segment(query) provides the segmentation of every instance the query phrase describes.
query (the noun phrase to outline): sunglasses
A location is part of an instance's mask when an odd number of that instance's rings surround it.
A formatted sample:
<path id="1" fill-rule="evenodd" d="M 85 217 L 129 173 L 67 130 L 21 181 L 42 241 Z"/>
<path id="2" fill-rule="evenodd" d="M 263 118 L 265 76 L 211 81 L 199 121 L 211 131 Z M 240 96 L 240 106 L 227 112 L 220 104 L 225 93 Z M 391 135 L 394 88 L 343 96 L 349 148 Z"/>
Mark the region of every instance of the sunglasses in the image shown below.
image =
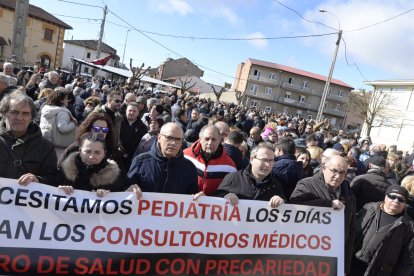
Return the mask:
<path id="1" fill-rule="evenodd" d="M 387 197 L 392 200 L 398 199 L 397 200 L 399 201 L 397 202 L 404 203 L 406 202 L 406 199 L 403 197 L 398 196 L 393 194 L 387 194 Z"/>
<path id="2" fill-rule="evenodd" d="M 93 132 L 98 132 L 107 133 L 109 132 L 109 128 L 106 127 L 92 126 L 92 128 L 91 128 Z"/>

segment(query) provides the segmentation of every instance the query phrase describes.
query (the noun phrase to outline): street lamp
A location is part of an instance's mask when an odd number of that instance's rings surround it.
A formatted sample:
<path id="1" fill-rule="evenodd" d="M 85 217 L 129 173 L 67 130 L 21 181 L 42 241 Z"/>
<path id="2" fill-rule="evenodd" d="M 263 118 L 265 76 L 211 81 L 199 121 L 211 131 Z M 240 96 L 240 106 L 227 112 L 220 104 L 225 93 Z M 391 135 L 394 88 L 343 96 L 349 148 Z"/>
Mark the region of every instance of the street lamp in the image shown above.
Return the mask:
<path id="1" fill-rule="evenodd" d="M 128 28 L 126 35 L 126 37 L 125 41 L 123 54 L 122 63 L 124 66 L 124 61 L 126 46 L 127 44 L 128 34 L 130 30 Z"/>
<path id="2" fill-rule="evenodd" d="M 338 21 L 338 28 L 339 26 L 338 33 L 338 38 L 336 42 L 336 46 L 332 62 L 329 73 L 322 95 L 320 104 L 318 110 L 316 121 L 322 121 L 322 118 L 325 104 L 327 95 L 329 90 L 331 80 L 336 61 L 337 55 L 339 48 L 340 43 L 342 36 L 342 32 L 339 18 L 333 13 L 326 10 L 320 9 L 319 12 L 324 12 L 329 13 L 335 16 Z"/>

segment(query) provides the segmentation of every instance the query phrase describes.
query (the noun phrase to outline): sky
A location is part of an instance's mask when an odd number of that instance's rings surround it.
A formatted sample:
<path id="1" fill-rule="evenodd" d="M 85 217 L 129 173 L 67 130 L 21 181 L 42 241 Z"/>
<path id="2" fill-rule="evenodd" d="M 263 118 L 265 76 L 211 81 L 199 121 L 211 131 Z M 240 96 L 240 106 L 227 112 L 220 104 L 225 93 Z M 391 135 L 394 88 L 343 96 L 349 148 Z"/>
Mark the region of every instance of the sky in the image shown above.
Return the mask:
<path id="1" fill-rule="evenodd" d="M 133 66 L 139 66 L 144 62 L 146 67 L 156 68 L 168 58 L 178 59 L 184 57 L 190 60 L 204 71 L 203 81 L 223 86 L 225 82 L 233 83 L 238 64 L 251 58 L 285 65 L 326 76 L 328 75 L 332 62 L 339 30 L 343 30 L 333 74 L 333 78 L 343 81 L 356 89 L 362 88 L 372 90 L 372 86 L 364 85 L 364 81 L 407 79 L 414 79 L 413 67 L 414 63 L 414 25 L 411 19 L 414 15 L 414 3 L 410 0 L 341 0 L 325 0 L 146 0 L 30 0 L 30 4 L 40 7 L 72 26 L 74 30 L 66 30 L 65 39 L 98 39 L 104 6 L 108 6 L 103 41 L 117 50 L 117 54 L 129 66 L 129 60 L 133 58 Z M 320 9 L 327 11 L 322 13 Z"/>

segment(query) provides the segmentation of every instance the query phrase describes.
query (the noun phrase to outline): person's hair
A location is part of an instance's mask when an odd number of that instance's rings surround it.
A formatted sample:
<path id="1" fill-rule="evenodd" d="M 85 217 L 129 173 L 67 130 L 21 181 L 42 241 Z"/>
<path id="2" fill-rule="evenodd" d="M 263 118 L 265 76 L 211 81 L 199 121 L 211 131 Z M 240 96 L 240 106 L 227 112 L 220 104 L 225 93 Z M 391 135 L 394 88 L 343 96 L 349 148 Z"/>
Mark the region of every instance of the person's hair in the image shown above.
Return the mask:
<path id="1" fill-rule="evenodd" d="M 46 74 L 48 74 L 48 78 L 49 80 L 52 76 L 56 76 L 59 77 L 59 74 L 55 71 L 51 71 Z"/>
<path id="2" fill-rule="evenodd" d="M 351 149 L 350 147 L 350 152 L 353 157 L 358 158 L 359 158 L 359 157 L 361 154 L 361 150 L 357 147 L 352 147 Z"/>
<path id="3" fill-rule="evenodd" d="M 211 128 L 214 129 L 218 136 L 219 138 L 220 136 L 220 131 L 218 127 L 214 125 L 207 125 L 205 126 L 201 129 L 199 134 L 199 138 L 202 138 L 204 135 L 204 133 L 206 130 Z"/>
<path id="4" fill-rule="evenodd" d="M 96 133 L 90 132 L 86 132 L 88 133 L 84 133 L 80 138 L 79 147 L 80 149 L 83 145 L 85 141 L 95 142 L 99 142 L 103 145 L 105 152 L 107 148 L 106 142 L 107 143 L 103 136 Z"/>
<path id="5" fill-rule="evenodd" d="M 137 108 L 139 112 L 139 107 L 138 103 L 134 102 L 131 102 L 127 104 L 127 107 L 132 106 Z"/>
<path id="6" fill-rule="evenodd" d="M 186 110 L 182 109 L 181 109 L 176 113 L 176 117 L 180 119 L 181 117 L 182 116 L 186 114 Z"/>
<path id="7" fill-rule="evenodd" d="M 50 88 L 43 88 L 42 90 L 41 88 L 39 95 L 38 94 L 38 99 L 45 98 L 46 98 L 51 94 L 55 91 L 54 90 Z"/>
<path id="8" fill-rule="evenodd" d="M 200 109 L 196 107 L 192 108 L 192 111 L 197 111 L 195 112 L 200 113 Z"/>
<path id="9" fill-rule="evenodd" d="M 93 96 L 92 96 L 88 97 L 88 98 L 84 100 L 84 104 L 85 106 L 89 104 L 92 104 L 94 108 L 95 107 L 101 103 L 101 99 L 99 97 Z"/>
<path id="10" fill-rule="evenodd" d="M 115 90 L 113 90 L 107 95 L 107 99 L 114 99 L 118 96 L 121 96 L 122 98 L 122 93 Z"/>
<path id="11" fill-rule="evenodd" d="M 320 160 L 323 153 L 323 150 L 317 146 L 311 146 L 307 148 L 310 154 L 311 158 L 312 159 L 316 160 Z"/>
<path id="12" fill-rule="evenodd" d="M 93 112 L 91 112 L 86 118 L 79 126 L 76 135 L 76 140 L 80 145 L 80 139 L 82 135 L 88 132 L 91 132 L 91 129 L 95 121 L 101 120 L 105 121 L 109 130 L 107 134 L 105 139 L 108 152 L 113 153 L 115 152 L 115 146 L 112 121 L 110 117 L 107 115 L 103 113 Z"/>
<path id="13" fill-rule="evenodd" d="M 30 105 L 32 118 L 36 118 L 36 108 L 33 101 L 31 97 L 27 96 L 25 93 L 20 90 L 15 90 L 15 91 L 7 95 L 1 100 L 0 105 L 0 114 L 4 115 L 5 114 L 10 110 L 10 101 L 12 100 L 16 102 L 14 103 L 21 104 L 25 104 Z"/>
<path id="14" fill-rule="evenodd" d="M 394 153 L 389 153 L 387 156 L 387 160 L 398 161 L 399 159 L 398 155 Z"/>
<path id="15" fill-rule="evenodd" d="M 261 142 L 251 150 L 250 156 L 251 158 L 255 158 L 257 155 L 258 150 L 262 149 L 264 148 L 269 150 L 273 152 L 274 151 L 274 147 L 273 144 L 266 142 Z"/>
<path id="16" fill-rule="evenodd" d="M 411 175 L 404 177 L 404 178 L 401 183 L 401 186 L 405 188 L 406 188 L 410 195 L 414 195 L 414 176 L 412 175 Z"/>
<path id="17" fill-rule="evenodd" d="M 318 138 L 317 138 L 316 134 L 313 133 L 309 135 L 305 138 L 306 143 L 312 142 L 316 141 L 314 142 L 318 142 Z"/>
<path id="18" fill-rule="evenodd" d="M 160 114 L 161 115 L 163 113 L 164 109 L 162 105 L 158 104 L 157 105 L 156 103 L 155 108 L 159 115 Z M 178 115 L 177 116 L 178 118 Z"/>
<path id="19" fill-rule="evenodd" d="M 295 153 L 296 148 L 295 145 L 294 140 L 290 138 L 282 138 L 276 143 L 275 144 L 275 148 L 283 151 L 285 155 L 290 154 L 294 155 Z"/>
<path id="20" fill-rule="evenodd" d="M 46 104 L 48 105 L 57 106 L 61 106 L 63 105 L 62 101 L 67 97 L 67 93 L 62 89 L 61 89 L 53 91 L 51 94 L 49 94 L 46 99 Z"/>
<path id="21" fill-rule="evenodd" d="M 240 131 L 236 130 L 231 130 L 226 138 L 231 144 L 236 145 L 240 145 L 244 140 L 244 136 Z"/>
<path id="22" fill-rule="evenodd" d="M 34 73 L 29 79 L 25 87 L 27 88 L 31 88 L 36 82 L 36 79 L 41 77 L 40 76 L 40 75 L 36 73 Z"/>
<path id="23" fill-rule="evenodd" d="M 305 154 L 306 154 L 310 157 L 308 158 L 311 158 L 311 155 L 309 151 L 305 148 L 297 147 L 299 148 L 296 148 L 295 156 L 297 159 L 300 155 Z"/>

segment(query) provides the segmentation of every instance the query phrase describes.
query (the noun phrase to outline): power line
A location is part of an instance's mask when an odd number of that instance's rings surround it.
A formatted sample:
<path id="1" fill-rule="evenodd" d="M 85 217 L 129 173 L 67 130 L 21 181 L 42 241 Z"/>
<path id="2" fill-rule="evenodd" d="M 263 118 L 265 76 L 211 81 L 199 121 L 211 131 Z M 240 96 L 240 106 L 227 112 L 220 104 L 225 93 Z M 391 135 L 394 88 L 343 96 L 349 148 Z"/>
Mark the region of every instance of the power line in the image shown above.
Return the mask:
<path id="1" fill-rule="evenodd" d="M 333 30 L 338 31 L 338 30 L 327 25 L 321 22 L 317 21 L 310 20 L 301 15 L 299 12 L 292 8 L 276 0 L 273 0 L 273 1 L 286 8 L 290 10 L 296 14 L 301 18 L 306 21 L 314 24 L 318 24 L 324 26 Z"/>
<path id="2" fill-rule="evenodd" d="M 376 23 L 363 27 L 347 31 L 345 32 L 352 32 L 361 30 L 365 29 L 381 24 L 389 21 L 399 17 L 403 15 L 411 12 L 414 11 L 414 7 L 413 9 L 408 10 L 402 13 L 392 17 Z"/>
<path id="3" fill-rule="evenodd" d="M 71 1 L 63 0 L 59 0 L 57 1 L 65 2 L 78 5 L 92 7 L 99 8 L 103 8 L 100 6 L 92 5 L 81 3 Z"/>
<path id="4" fill-rule="evenodd" d="M 89 20 L 98 21 L 102 19 L 95 18 L 91 18 L 79 17 L 66 15 L 58 14 L 53 14 L 51 15 L 66 17 L 70 18 L 81 19 Z"/>
<path id="5" fill-rule="evenodd" d="M 347 50 L 347 46 L 346 42 L 343 37 L 342 35 L 342 40 L 344 45 L 344 49 L 345 59 L 348 66 L 353 67 L 353 66 L 356 67 L 361 76 L 367 81 L 369 81 L 361 71 L 358 65 L 354 62 L 351 64 L 348 60 Z"/>

